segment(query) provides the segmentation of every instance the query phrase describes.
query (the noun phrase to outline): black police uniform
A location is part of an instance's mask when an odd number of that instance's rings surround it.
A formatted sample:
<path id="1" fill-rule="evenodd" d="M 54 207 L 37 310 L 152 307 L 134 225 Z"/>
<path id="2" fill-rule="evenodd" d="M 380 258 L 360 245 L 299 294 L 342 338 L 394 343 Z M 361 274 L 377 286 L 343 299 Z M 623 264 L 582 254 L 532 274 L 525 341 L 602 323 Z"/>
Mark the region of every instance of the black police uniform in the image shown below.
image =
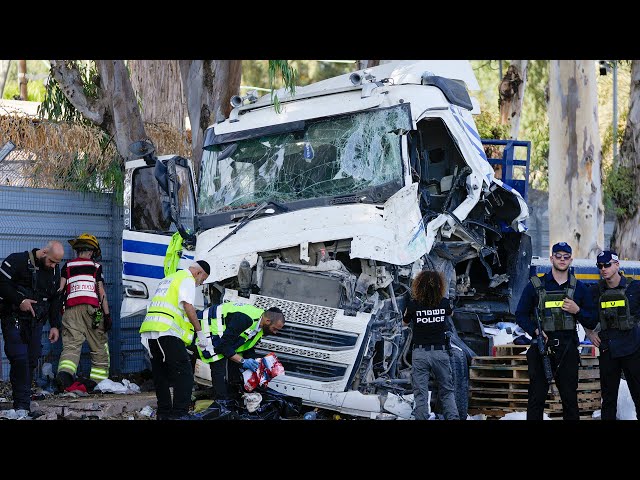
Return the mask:
<path id="1" fill-rule="evenodd" d="M 58 291 L 60 280 L 60 271 L 57 265 L 52 269 L 46 268 L 35 256 L 37 249 L 33 249 L 32 253 L 36 266 L 31 263 L 29 252 L 14 253 L 9 255 L 0 266 L 0 295 L 2 302 L 0 314 L 5 353 L 10 363 L 10 380 L 12 387 L 14 409 L 30 410 L 32 376 L 42 350 L 41 338 L 44 323 L 49 320 L 51 327 L 61 328 L 60 308 L 62 299 Z M 35 300 L 39 303 L 31 305 L 37 317 L 32 316 L 30 312 L 21 312 L 18 305 L 26 298 Z"/>
<path id="2" fill-rule="evenodd" d="M 620 380 L 623 371 L 635 406 L 636 412 L 640 413 L 640 324 L 640 281 L 635 280 L 630 282 L 623 275 L 618 286 L 612 289 L 607 286 L 605 281 L 601 280 L 599 284 L 592 285 L 590 290 L 600 318 L 610 312 L 613 313 L 610 308 L 602 308 L 601 292 L 626 289 L 624 295 L 629 304 L 630 322 L 634 325 L 627 329 L 609 328 L 600 321 L 601 330 L 598 334 L 601 340 L 599 360 L 602 403 L 601 420 L 615 420 L 617 413 L 617 403 Z M 626 306 L 621 309 L 626 311 Z"/>
<path id="3" fill-rule="evenodd" d="M 547 344 L 550 350 L 551 367 L 562 402 L 564 420 L 579 420 L 579 413 L 577 395 L 579 358 L 577 330 L 575 326 L 570 329 L 545 331 L 549 339 Z M 535 344 L 535 331 L 537 326 L 531 319 L 539 300 L 538 294 L 530 281 L 523 291 L 516 312 L 516 323 L 526 331 L 534 340 L 527 352 L 529 383 L 527 415 L 528 420 L 543 420 L 544 406 L 549 387 L 544 372 L 542 356 Z M 595 316 L 593 301 L 586 285 L 577 280 L 573 299 L 580 308 L 578 314 L 572 316 L 576 321 L 581 323 L 585 328 L 594 329 L 597 323 Z M 546 291 L 556 293 L 564 291 L 569 285 L 569 280 L 560 286 L 556 281 L 550 271 L 541 278 L 542 285 Z"/>

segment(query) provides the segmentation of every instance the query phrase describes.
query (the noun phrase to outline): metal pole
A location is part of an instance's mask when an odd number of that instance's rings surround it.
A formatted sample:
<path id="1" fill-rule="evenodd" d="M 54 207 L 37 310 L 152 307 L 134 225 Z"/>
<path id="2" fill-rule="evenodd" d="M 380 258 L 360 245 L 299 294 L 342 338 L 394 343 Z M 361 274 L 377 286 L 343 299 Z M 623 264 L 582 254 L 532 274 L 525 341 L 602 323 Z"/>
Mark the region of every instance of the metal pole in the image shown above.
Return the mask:
<path id="1" fill-rule="evenodd" d="M 614 161 L 618 155 L 617 134 L 618 123 L 617 100 L 617 61 L 613 59 L 612 63 L 613 75 L 613 155 Z"/>
<path id="2" fill-rule="evenodd" d="M 501 82 L 503 78 L 502 67 L 502 60 L 499 60 L 499 82 Z"/>

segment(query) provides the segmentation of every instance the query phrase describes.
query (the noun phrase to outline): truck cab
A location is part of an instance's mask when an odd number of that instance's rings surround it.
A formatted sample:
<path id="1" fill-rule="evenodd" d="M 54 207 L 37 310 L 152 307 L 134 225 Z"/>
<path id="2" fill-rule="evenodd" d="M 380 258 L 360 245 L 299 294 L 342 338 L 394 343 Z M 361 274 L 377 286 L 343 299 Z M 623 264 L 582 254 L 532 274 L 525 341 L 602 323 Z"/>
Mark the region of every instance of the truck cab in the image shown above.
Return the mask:
<path id="1" fill-rule="evenodd" d="M 400 328 L 413 277 L 424 268 L 443 272 L 455 305 L 454 326 L 487 318 L 494 321 L 515 312 L 515 302 L 528 279 L 531 245 L 525 223 L 528 213 L 521 185 L 511 176 L 513 157 L 489 161 L 472 117 L 479 112 L 478 103 L 468 92 L 480 89 L 468 61 L 399 61 L 296 88 L 295 96 L 279 90 L 282 112 L 275 112 L 270 96 L 233 99 L 231 116 L 207 129 L 197 186 L 190 161 L 177 156 L 149 156 L 127 163 L 123 248 L 124 316 L 143 312 L 162 276 L 165 252 L 176 230 L 185 237 L 178 268 L 185 268 L 194 259 L 207 261 L 212 268 L 197 308 L 225 302 L 246 303 L 265 309 L 276 305 L 285 314 L 286 324 L 277 336 L 263 338 L 256 348 L 261 353 L 275 352 L 286 373 L 271 380 L 269 387 L 314 406 L 368 418 L 379 418 L 392 395 L 411 394 L 411 332 Z M 196 380 L 204 384 L 211 381 L 208 366 L 197 361 Z M 496 179 L 491 163 L 502 163 L 510 174 Z M 468 393 L 463 378 L 456 387 L 465 397 Z M 467 347 L 461 334 L 456 340 Z"/>

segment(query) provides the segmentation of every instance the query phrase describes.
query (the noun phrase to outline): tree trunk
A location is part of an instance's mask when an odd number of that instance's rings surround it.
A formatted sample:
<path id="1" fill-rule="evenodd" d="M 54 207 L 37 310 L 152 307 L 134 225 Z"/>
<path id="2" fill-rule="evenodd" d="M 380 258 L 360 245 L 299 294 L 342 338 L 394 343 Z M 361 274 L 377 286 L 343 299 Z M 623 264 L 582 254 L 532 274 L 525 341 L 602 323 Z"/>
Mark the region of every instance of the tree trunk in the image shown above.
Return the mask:
<path id="1" fill-rule="evenodd" d="M 618 159 L 618 171 L 616 189 L 614 200 L 620 210 L 616 217 L 611 245 L 621 258 L 636 260 L 640 259 L 640 212 L 638 194 L 640 187 L 640 162 L 638 158 L 640 151 L 640 60 L 632 61 L 629 104 L 629 112 Z"/>
<path id="2" fill-rule="evenodd" d="M 97 60 L 96 65 L 99 75 L 108 113 L 105 117 L 105 128 L 114 136 L 117 149 L 125 161 L 133 158 L 128 149 L 129 145 L 133 142 L 147 139 L 141 115 L 130 80 L 128 71 L 123 60 Z"/>
<path id="3" fill-rule="evenodd" d="M 380 65 L 380 60 L 357 60 L 357 70 L 361 70 L 374 67 Z"/>
<path id="4" fill-rule="evenodd" d="M 0 99 L 3 98 L 4 88 L 8 74 L 9 68 L 10 68 L 11 60 L 0 60 Z"/>
<path id="5" fill-rule="evenodd" d="M 106 131 L 114 137 L 116 148 L 124 161 L 132 159 L 132 155 L 127 148 L 132 142 L 147 139 L 139 108 L 136 100 L 127 69 L 123 60 L 99 60 L 95 61 L 99 77 L 97 99 L 87 97 L 84 92 L 82 79 L 77 69 L 70 62 L 62 60 L 50 60 L 52 72 L 63 93 L 79 112 L 87 119 Z"/>
<path id="6" fill-rule="evenodd" d="M 519 131 L 520 120 L 526 83 L 528 60 L 512 60 L 510 65 L 499 86 L 499 98 L 498 102 L 500 111 L 501 121 L 502 125 L 510 125 L 510 139 L 517 139 Z"/>
<path id="7" fill-rule="evenodd" d="M 178 60 L 129 60 L 128 65 L 131 76 L 132 87 L 141 103 L 142 116 L 144 123 L 165 123 L 170 125 L 180 132 L 185 132 L 185 118 L 186 112 Z"/>
<path id="8" fill-rule="evenodd" d="M 25 101 L 28 100 L 28 92 L 27 85 L 28 81 L 26 75 L 27 71 L 26 60 L 18 60 L 18 79 L 19 87 L 20 99 Z"/>
<path id="9" fill-rule="evenodd" d="M 594 61 L 555 61 L 550 61 L 549 118 L 549 239 L 551 245 L 560 241 L 566 241 L 572 246 L 574 257 L 595 258 L 604 245 L 604 219 L 601 186 L 601 145 L 598 131 L 596 74 Z"/>
<path id="10" fill-rule="evenodd" d="M 214 122 L 228 117 L 231 110 L 230 98 L 239 93 L 242 65 L 241 60 L 179 60 L 184 94 L 187 100 L 187 108 L 191 127 L 192 143 L 192 158 L 197 177 L 199 174 L 205 130 Z"/>

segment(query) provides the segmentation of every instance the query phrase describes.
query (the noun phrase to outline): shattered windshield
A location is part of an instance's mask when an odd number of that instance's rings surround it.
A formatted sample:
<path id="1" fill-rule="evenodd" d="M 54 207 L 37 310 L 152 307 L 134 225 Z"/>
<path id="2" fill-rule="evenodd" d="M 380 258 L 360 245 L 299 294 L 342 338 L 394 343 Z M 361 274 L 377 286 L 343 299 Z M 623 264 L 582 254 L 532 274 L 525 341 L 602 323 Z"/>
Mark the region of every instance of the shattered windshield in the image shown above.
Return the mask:
<path id="1" fill-rule="evenodd" d="M 238 208 L 267 200 L 284 202 L 347 194 L 389 183 L 402 181 L 402 171 L 400 133 L 411 128 L 408 104 L 396 107 L 374 110 L 314 121 L 306 121 L 304 129 L 213 145 L 205 150 L 202 160 L 198 203 L 201 214 L 210 214 L 223 209 Z"/>

